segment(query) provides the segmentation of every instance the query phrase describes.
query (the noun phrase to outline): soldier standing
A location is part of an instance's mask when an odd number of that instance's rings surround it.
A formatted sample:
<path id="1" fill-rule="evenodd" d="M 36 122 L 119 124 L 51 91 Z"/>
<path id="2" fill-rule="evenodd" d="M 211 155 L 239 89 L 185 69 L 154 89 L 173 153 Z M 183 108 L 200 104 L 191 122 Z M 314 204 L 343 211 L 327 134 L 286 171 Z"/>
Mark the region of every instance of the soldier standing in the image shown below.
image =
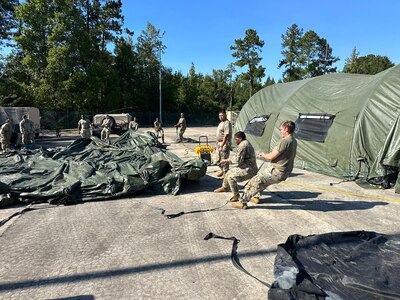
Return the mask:
<path id="1" fill-rule="evenodd" d="M 231 147 L 232 126 L 229 120 L 227 120 L 226 113 L 225 111 L 220 111 L 219 116 L 220 122 L 217 128 L 216 135 L 217 139 L 216 148 L 217 158 L 217 162 L 221 162 L 221 161 L 229 158 L 230 151 Z M 218 171 L 216 176 L 222 179 L 227 171 L 229 170 L 229 164 L 221 164 L 219 173 Z"/>
<path id="2" fill-rule="evenodd" d="M 5 123 L 1 126 L 0 131 L 0 140 L 2 149 L 4 153 L 7 152 L 8 152 L 11 139 L 12 131 L 11 120 L 9 119 L 7 119 Z"/>
<path id="3" fill-rule="evenodd" d="M 181 113 L 180 119 L 179 119 L 177 124 L 174 125 L 177 129 L 180 128 L 179 133 L 179 137 L 177 142 L 183 142 L 183 135 L 187 127 L 186 126 L 186 120 L 184 116 L 184 113 Z"/>
<path id="4" fill-rule="evenodd" d="M 107 114 L 105 118 L 102 122 L 102 125 L 101 125 L 103 128 L 101 132 L 101 140 L 108 140 L 109 138 L 112 125 L 112 121 L 108 114 Z"/>
<path id="5" fill-rule="evenodd" d="M 229 170 L 225 175 L 222 185 L 223 186 L 213 191 L 217 193 L 229 191 L 229 187 L 233 194 L 233 197 L 228 201 L 233 202 L 239 201 L 239 196 L 238 183 L 251 178 L 257 174 L 257 168 L 256 157 L 254 149 L 252 145 L 246 140 L 246 136 L 244 132 L 240 131 L 234 134 L 234 140 L 237 146 L 237 155 L 231 159 L 225 159 L 220 161 L 220 165 L 221 164 L 237 163 L 238 165 Z"/>
<path id="6" fill-rule="evenodd" d="M 28 119 L 26 120 L 28 123 L 28 142 L 33 144 L 35 141 L 35 133 L 34 122 L 32 120 Z"/>
<path id="7" fill-rule="evenodd" d="M 159 123 L 159 118 L 156 118 L 155 122 L 154 123 L 154 129 L 156 134 L 157 140 L 161 134 L 162 143 L 164 143 L 164 132 L 160 122 Z"/>
<path id="8" fill-rule="evenodd" d="M 22 120 L 20 121 L 19 126 L 20 131 L 22 140 L 22 144 L 27 144 L 29 143 L 29 139 L 30 133 L 29 135 L 30 128 L 29 119 L 28 121 L 27 115 L 24 115 Z"/>
<path id="9" fill-rule="evenodd" d="M 91 135 L 90 131 L 91 125 L 89 120 L 82 115 L 81 114 L 81 118 L 78 123 L 78 131 L 82 138 L 90 138 Z"/>
<path id="10" fill-rule="evenodd" d="M 129 129 L 134 130 L 132 131 L 137 131 L 139 127 L 139 125 L 135 116 L 132 121 L 129 124 Z"/>

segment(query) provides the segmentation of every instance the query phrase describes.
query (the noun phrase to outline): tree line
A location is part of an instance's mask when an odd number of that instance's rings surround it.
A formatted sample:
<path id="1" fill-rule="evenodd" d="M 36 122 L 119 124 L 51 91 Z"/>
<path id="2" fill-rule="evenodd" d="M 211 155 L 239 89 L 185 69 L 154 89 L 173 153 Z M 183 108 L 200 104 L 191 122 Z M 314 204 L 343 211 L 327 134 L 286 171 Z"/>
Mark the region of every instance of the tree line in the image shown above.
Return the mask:
<path id="1" fill-rule="evenodd" d="M 111 111 L 123 108 L 132 111 L 157 112 L 159 107 L 159 86 L 161 77 L 162 87 L 163 110 L 169 112 L 183 111 L 188 112 L 214 112 L 220 109 L 239 109 L 254 93 L 268 85 L 313 77 L 339 71 L 332 65 L 340 59 L 333 55 L 333 50 L 326 39 L 311 30 L 305 32 L 295 24 L 291 25 L 282 36 L 282 59 L 277 66 L 282 69 L 283 75 L 278 81 L 265 74 L 266 69 L 261 63 L 260 54 L 265 44 L 254 29 L 245 30 L 244 37 L 234 40 L 231 48 L 233 61 L 224 69 L 214 69 L 210 75 L 197 72 L 193 63 L 187 75 L 163 65 L 161 58 L 167 47 L 162 40 L 164 32 L 148 22 L 135 40 L 133 31 L 125 27 L 121 0 L 31 0 L 20 3 L 16 0 L 0 0 L 0 48 L 13 47 L 9 54 L 1 57 L 0 70 L 0 106 L 34 106 L 44 110 L 76 110 L 94 113 Z M 375 74 L 394 65 L 386 56 L 371 55 L 363 56 L 354 48 L 342 71 L 350 73 Z"/>

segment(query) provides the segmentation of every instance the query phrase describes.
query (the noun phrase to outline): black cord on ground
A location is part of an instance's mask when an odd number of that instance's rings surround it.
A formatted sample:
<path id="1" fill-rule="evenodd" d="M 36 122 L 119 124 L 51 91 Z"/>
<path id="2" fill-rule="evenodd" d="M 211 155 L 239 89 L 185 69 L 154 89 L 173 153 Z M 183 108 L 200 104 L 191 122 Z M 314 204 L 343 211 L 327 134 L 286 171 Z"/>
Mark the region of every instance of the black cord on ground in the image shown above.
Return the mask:
<path id="1" fill-rule="evenodd" d="M 190 211 L 186 212 L 182 211 L 178 213 L 173 214 L 169 214 L 165 215 L 168 219 L 172 219 L 183 215 L 185 214 L 198 213 L 203 212 L 214 211 L 222 208 L 228 204 L 229 202 L 228 200 L 226 203 L 221 206 L 215 208 L 199 210 Z"/>
<path id="2" fill-rule="evenodd" d="M 23 209 L 0 221 L 0 227 L 2 226 L 10 220 L 15 217 L 19 215 L 25 214 L 26 212 L 35 210 L 51 208 L 57 207 L 59 205 L 50 205 L 43 207 L 33 207 L 30 205 L 29 205 Z"/>
<path id="3" fill-rule="evenodd" d="M 231 240 L 233 241 L 231 253 L 231 260 L 234 266 L 241 271 L 245 273 L 270 289 L 271 285 L 259 279 L 247 271 L 240 263 L 237 251 L 240 240 L 235 237 L 222 237 L 210 232 L 210 233 L 205 236 L 203 240 L 208 240 L 212 238 L 218 239 Z"/>

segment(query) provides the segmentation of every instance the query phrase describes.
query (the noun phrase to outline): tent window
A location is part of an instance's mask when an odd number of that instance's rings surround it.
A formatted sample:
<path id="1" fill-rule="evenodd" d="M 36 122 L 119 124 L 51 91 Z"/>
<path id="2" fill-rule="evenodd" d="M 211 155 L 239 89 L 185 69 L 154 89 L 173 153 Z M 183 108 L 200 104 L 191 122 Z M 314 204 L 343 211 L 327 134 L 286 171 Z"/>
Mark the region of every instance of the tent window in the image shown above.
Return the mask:
<path id="1" fill-rule="evenodd" d="M 298 118 L 295 123 L 296 124 L 295 137 L 298 139 L 308 141 L 324 142 L 327 136 L 329 128 L 330 128 L 336 115 L 327 114 L 323 114 L 307 113 L 309 114 L 300 113 Z"/>
<path id="2" fill-rule="evenodd" d="M 262 116 L 257 116 L 251 119 L 246 126 L 244 132 L 255 136 L 262 136 L 264 133 L 265 128 L 267 120 L 268 120 L 270 115 L 260 115 Z"/>

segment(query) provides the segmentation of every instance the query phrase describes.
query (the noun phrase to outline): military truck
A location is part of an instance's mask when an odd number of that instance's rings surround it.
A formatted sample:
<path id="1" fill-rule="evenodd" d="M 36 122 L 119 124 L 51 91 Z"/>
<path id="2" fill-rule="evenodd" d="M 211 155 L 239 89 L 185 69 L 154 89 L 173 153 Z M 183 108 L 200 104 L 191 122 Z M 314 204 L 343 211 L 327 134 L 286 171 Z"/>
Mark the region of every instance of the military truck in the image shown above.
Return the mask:
<path id="1" fill-rule="evenodd" d="M 14 143 L 17 139 L 18 133 L 20 133 L 19 124 L 25 114 L 29 118 L 34 124 L 35 135 L 36 139 L 39 135 L 41 126 L 40 120 L 41 120 L 39 109 L 34 107 L 0 107 L 0 126 L 5 123 L 6 119 L 10 119 L 13 128 L 13 132 L 11 140 Z"/>
<path id="2" fill-rule="evenodd" d="M 120 135 L 127 131 L 129 128 L 129 124 L 132 120 L 132 116 L 128 113 L 124 113 L 120 114 L 108 114 L 111 120 L 111 134 L 115 134 Z M 92 127 L 92 135 L 99 137 L 100 137 L 102 129 L 103 129 L 102 125 L 103 121 L 106 117 L 107 114 L 97 114 L 93 116 Z"/>

